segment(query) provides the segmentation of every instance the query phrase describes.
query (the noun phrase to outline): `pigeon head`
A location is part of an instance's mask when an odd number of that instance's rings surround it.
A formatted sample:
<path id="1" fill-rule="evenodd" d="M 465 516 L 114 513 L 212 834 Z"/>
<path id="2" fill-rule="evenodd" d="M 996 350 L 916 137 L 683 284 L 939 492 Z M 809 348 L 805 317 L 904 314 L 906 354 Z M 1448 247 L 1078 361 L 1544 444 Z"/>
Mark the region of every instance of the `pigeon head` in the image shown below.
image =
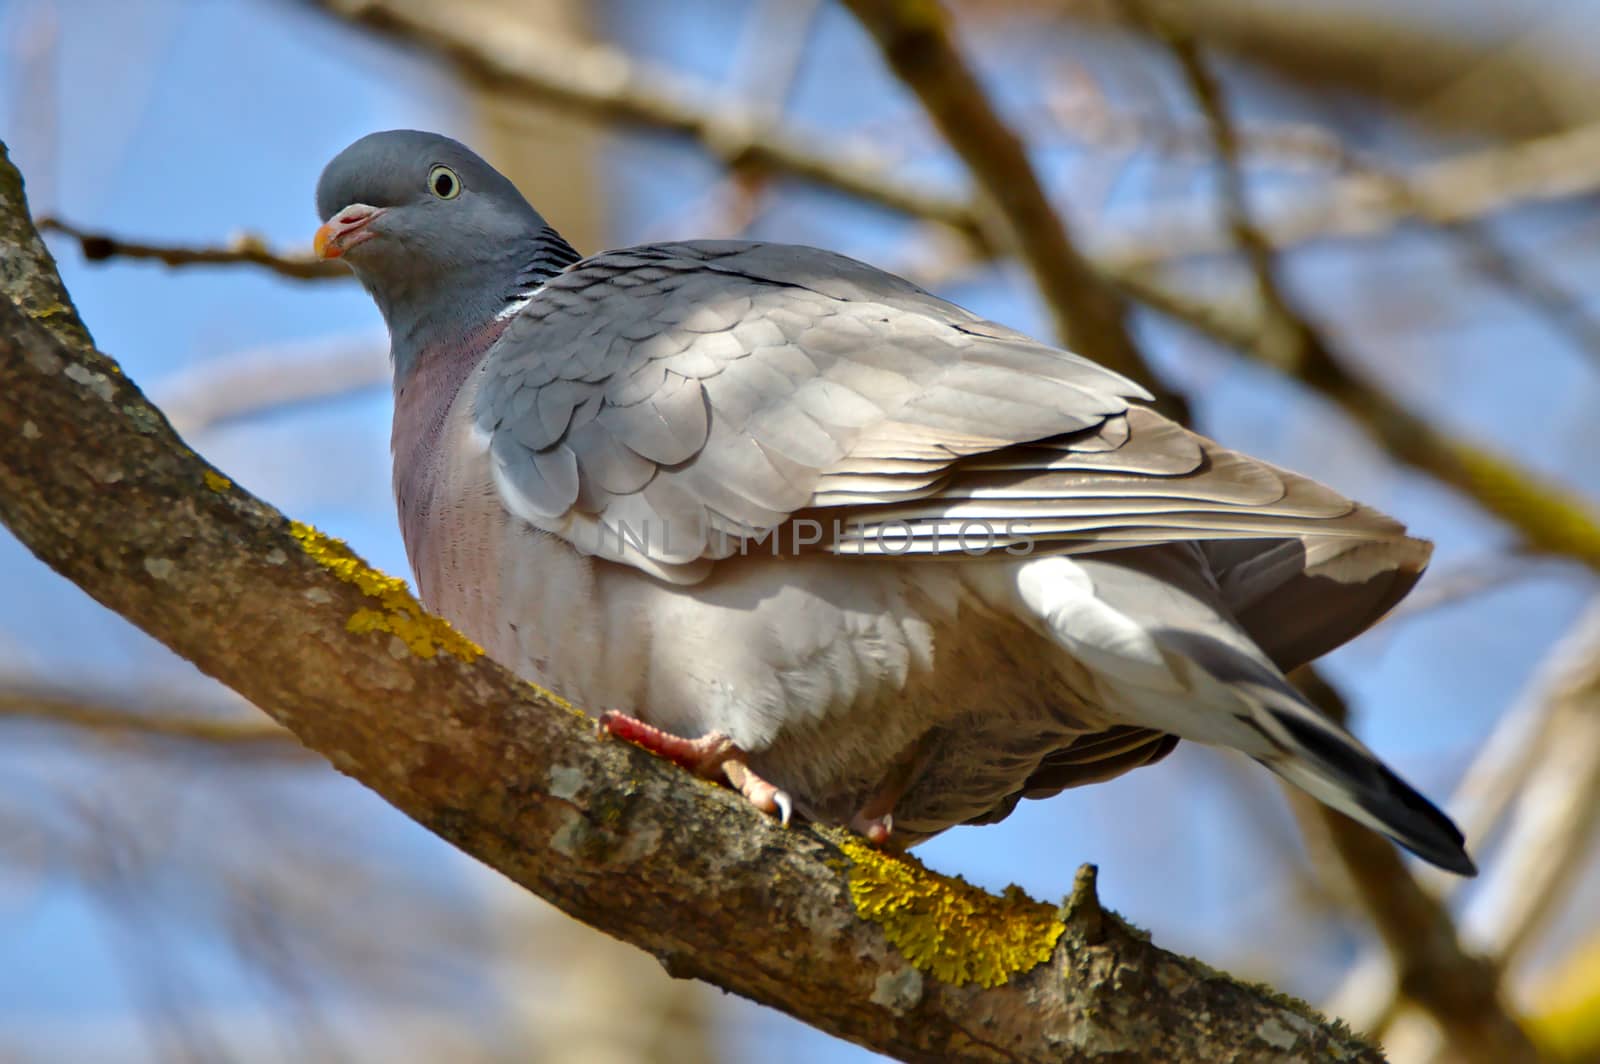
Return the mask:
<path id="1" fill-rule="evenodd" d="M 317 186 L 317 208 L 323 223 L 314 242 L 321 258 L 343 258 L 358 274 L 375 276 L 407 270 L 444 271 L 502 257 L 506 246 L 539 231 L 545 223 L 508 179 L 458 141 L 432 133 L 396 130 L 371 134 L 353 143 L 326 165 Z"/>
<path id="2" fill-rule="evenodd" d="M 320 258 L 345 261 L 375 299 L 390 328 L 397 352 L 490 319 L 529 285 L 528 267 L 544 244 L 559 240 L 509 180 L 461 143 L 434 133 L 399 130 L 372 133 L 351 144 L 327 165 L 318 182 L 316 198 L 321 224 L 313 243 Z"/>

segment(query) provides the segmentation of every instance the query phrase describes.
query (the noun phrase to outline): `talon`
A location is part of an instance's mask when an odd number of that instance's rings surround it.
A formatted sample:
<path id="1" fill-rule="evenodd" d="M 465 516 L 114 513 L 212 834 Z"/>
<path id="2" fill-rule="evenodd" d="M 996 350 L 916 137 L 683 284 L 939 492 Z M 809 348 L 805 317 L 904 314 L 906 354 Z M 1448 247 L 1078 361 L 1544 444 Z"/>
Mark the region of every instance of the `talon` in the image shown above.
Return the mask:
<path id="1" fill-rule="evenodd" d="M 760 811 L 777 816 L 783 826 L 788 826 L 793 814 L 792 797 L 751 770 L 744 759 L 746 755 L 725 734 L 714 732 L 696 739 L 687 739 L 674 735 L 620 711 L 608 710 L 600 715 L 596 726 L 603 734 L 629 741 L 706 779 L 724 780 Z"/>
<path id="2" fill-rule="evenodd" d="M 876 845 L 885 845 L 889 840 L 893 830 L 893 813 L 886 813 L 871 818 L 864 810 L 855 814 L 850 823 L 850 828 L 863 836 Z"/>

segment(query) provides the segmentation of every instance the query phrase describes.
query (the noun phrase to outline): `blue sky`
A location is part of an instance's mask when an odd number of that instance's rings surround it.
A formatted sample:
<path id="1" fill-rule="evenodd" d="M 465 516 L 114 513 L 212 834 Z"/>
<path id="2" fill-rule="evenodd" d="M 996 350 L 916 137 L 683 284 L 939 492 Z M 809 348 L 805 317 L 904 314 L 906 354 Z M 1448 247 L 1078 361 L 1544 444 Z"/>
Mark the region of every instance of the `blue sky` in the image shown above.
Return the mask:
<path id="1" fill-rule="evenodd" d="M 0 128 L 39 208 L 129 236 L 210 244 L 244 228 L 283 246 L 305 245 L 315 224 L 311 189 L 324 162 L 355 137 L 382 127 L 434 128 L 472 139 L 451 79 L 424 63 L 328 25 L 291 4 L 168 0 L 62 3 L 57 66 L 42 78 L 15 45 L 49 5 L 25 0 L 0 10 Z M 1016 881 L 1041 898 L 1065 894 L 1081 861 L 1099 863 L 1103 898 L 1168 945 L 1222 965 L 1257 960 L 1240 941 L 1249 927 L 1295 925 L 1282 851 L 1294 829 L 1266 774 L 1208 752 L 1185 749 L 1158 768 L 1022 809 L 1002 826 L 954 831 L 918 851 L 929 864 L 994 888 Z M 1376 632 L 1331 658 L 1328 669 L 1355 701 L 1362 736 L 1428 792 L 1441 797 L 1538 658 L 1595 590 L 1591 576 L 1558 564 L 1505 588 Z M 1596 373 L 1545 329 L 1487 297 L 1430 329 L 1386 334 L 1381 350 L 1362 345 L 1374 369 L 1451 427 L 1516 447 L 1529 464 L 1596 492 Z M 270 344 L 380 334 L 378 315 L 355 285 L 304 285 L 241 269 L 174 271 L 136 263 L 88 264 L 57 240 L 63 274 L 99 344 L 156 394 L 163 379 L 217 356 Z M 1447 490 L 1387 466 L 1341 417 L 1266 371 L 1240 363 L 1152 320 L 1139 323 L 1146 341 L 1197 395 L 1201 424 L 1230 444 L 1315 475 L 1397 514 L 1439 543 L 1438 568 L 1479 557 L 1506 541 L 1505 533 Z M 340 536 L 388 571 L 405 572 L 388 489 L 387 393 L 378 390 L 227 424 L 192 441 L 203 453 L 282 509 Z M 98 906 L 70 874 L 0 876 L 0 1030 L 119 1030 L 128 1024 L 129 984 Z M 188 684 L 193 671 L 61 580 L 0 534 L 0 664 L 116 684 Z M 606 182 L 612 243 L 625 243 L 682 213 L 717 174 L 695 150 L 656 136 L 612 144 Z M 875 54 L 849 23 L 833 11 L 793 95 L 797 120 L 820 135 L 899 114 L 904 99 L 877 71 Z M 1292 281 L 1314 308 L 1381 304 L 1385 281 L 1425 269 L 1454 285 L 1478 283 L 1445 261 L 1436 243 L 1421 237 L 1390 242 L 1380 262 L 1358 247 L 1333 246 L 1297 257 Z M 116 800 L 102 762 L 47 730 L 0 723 L 0 799 L 43 806 L 63 792 Z M 380 838 L 395 869 L 464 877 L 464 861 L 341 776 L 296 768 L 291 785 L 318 808 L 337 809 L 356 836 Z M 700 0 L 680 5 L 629 4 L 610 29 L 637 51 L 715 80 L 728 65 L 724 38 L 704 28 L 741 10 L 732 2 Z M 903 223 L 814 190 L 795 190 L 756 226 L 756 236 L 829 245 L 866 258 L 890 258 L 906 233 Z M 228 948 L 177 920 L 163 937 L 214 1004 L 243 1008 L 263 1000 Z M 1049 327 L 1022 274 L 1010 267 L 983 271 L 943 293 L 1005 323 L 1044 335 Z M 780 1060 L 864 1057 L 764 1012 L 738 1011 L 731 1044 Z M 1306 936 L 1307 962 L 1283 973 L 1292 990 L 1321 991 L 1359 940 L 1354 930 Z M 1508 237 L 1561 243 L 1573 223 L 1560 209 L 1519 213 Z M 1025 93 L 1047 57 L 1028 53 L 996 75 L 1003 98 Z M 913 158 L 905 171 L 934 181 L 958 179 L 947 158 Z M 196 773 L 190 801 L 236 785 L 220 766 Z M 1054 149 L 1041 157 L 1068 190 L 1077 153 Z M 1563 261 L 1593 277 L 1593 253 L 1567 238 Z M 1334 321 L 1335 329 L 1361 340 L 1363 323 Z"/>

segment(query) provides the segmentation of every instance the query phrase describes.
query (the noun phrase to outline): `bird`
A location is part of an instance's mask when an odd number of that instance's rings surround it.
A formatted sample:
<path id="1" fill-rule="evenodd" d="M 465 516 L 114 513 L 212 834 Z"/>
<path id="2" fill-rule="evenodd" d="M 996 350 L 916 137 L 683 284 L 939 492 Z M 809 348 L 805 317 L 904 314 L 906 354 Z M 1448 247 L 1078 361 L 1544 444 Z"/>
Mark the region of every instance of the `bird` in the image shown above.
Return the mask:
<path id="1" fill-rule="evenodd" d="M 822 248 L 711 239 L 649 244 L 581 256 L 503 175 L 462 143 L 435 133 L 394 129 L 361 137 L 328 162 L 317 184 L 316 255 L 347 264 L 381 311 L 391 339 L 393 484 L 404 545 L 421 600 L 519 676 L 601 713 L 599 727 L 731 787 L 768 814 L 848 827 L 881 847 L 909 847 L 958 825 L 1001 821 L 1019 804 L 1155 764 L 1183 740 L 1233 750 L 1432 864 L 1461 875 L 1476 874 L 1456 825 L 1343 727 L 1318 713 L 1284 673 L 1345 643 L 1377 621 L 1418 582 L 1432 549 L 1398 522 L 1315 481 L 1229 449 L 1162 416 L 1147 389 L 1108 368 L 970 312 L 888 272 Z"/>

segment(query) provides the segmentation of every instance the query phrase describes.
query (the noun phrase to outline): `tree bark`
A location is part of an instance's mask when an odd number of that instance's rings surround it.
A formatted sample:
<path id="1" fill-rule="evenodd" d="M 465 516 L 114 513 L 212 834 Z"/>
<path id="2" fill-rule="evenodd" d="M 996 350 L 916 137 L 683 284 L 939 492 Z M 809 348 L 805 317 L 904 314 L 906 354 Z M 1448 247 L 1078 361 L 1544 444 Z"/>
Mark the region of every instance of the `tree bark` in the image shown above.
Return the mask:
<path id="1" fill-rule="evenodd" d="M 600 740 L 581 711 L 501 669 L 444 622 L 425 613 L 400 581 L 371 569 L 345 547 L 252 497 L 190 450 L 111 359 L 95 350 L 28 218 L 21 181 L 0 149 L 0 518 L 44 562 L 254 703 L 345 772 L 448 841 L 585 922 L 653 953 L 673 975 L 695 977 L 785 1011 L 830 1033 L 906 1060 L 1077 1061 L 1115 1059 L 1380 1061 L 1378 1053 L 1306 1006 L 1159 949 L 1099 905 L 1087 867 L 1061 909 L 1010 891 L 995 897 L 832 829 L 782 828 L 734 796 L 624 743 Z"/>

